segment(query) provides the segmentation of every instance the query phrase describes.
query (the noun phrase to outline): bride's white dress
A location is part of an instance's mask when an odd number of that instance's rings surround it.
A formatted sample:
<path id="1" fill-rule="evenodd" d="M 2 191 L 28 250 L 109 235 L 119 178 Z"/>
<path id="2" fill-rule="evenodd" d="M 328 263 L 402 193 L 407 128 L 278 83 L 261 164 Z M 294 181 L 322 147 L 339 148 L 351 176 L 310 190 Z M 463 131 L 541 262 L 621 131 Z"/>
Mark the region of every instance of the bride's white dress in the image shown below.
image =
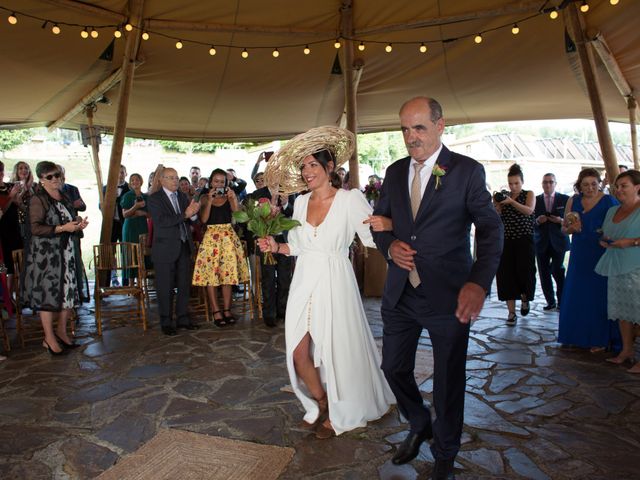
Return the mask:
<path id="1" fill-rule="evenodd" d="M 309 193 L 296 198 L 293 217 L 302 224 L 288 233 L 288 242 L 291 254 L 298 257 L 288 299 L 285 324 L 287 365 L 293 389 L 306 411 L 304 418 L 307 423 L 314 423 L 319 413 L 318 405 L 296 374 L 293 363 L 293 352 L 307 332 L 311 334 L 314 365 L 320 369 L 321 378 L 327 392 L 330 420 L 337 434 L 354 429 L 383 416 L 396 401 L 381 370 L 379 354 L 367 322 L 356 279 L 347 253 L 356 233 L 366 246 L 375 247 L 368 225 L 362 223 L 371 212 L 371 208 L 359 190 L 348 191 L 340 189 L 337 193 L 324 221 L 316 227 L 306 222 Z"/>

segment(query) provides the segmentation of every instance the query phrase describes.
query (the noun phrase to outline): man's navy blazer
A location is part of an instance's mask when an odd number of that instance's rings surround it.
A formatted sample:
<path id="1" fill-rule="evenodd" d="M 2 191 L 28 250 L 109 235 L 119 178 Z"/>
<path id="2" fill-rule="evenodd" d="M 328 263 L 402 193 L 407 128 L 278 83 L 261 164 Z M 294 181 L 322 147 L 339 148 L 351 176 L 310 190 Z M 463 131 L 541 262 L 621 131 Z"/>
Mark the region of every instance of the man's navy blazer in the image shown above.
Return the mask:
<path id="1" fill-rule="evenodd" d="M 537 253 L 542 253 L 550 246 L 557 252 L 566 252 L 570 247 L 570 243 L 569 236 L 561 233 L 561 224 L 548 221 L 538 225 L 536 221 L 534 232 L 534 240 Z M 554 195 L 554 201 L 550 213 L 556 216 L 564 218 L 566 204 L 569 198 L 567 195 L 561 194 L 556 192 Z M 536 198 L 534 214 L 536 218 L 548 212 L 544 200 L 544 194 L 539 194 Z"/>
<path id="2" fill-rule="evenodd" d="M 431 175 L 423 195 L 415 221 L 412 217 L 409 187 L 410 156 L 397 161 L 387 169 L 379 201 L 373 214 L 391 217 L 394 231 L 374 233 L 374 239 L 380 251 L 387 258 L 391 243 L 396 239 L 406 242 L 417 252 L 414 259 L 422 283 L 419 287 L 435 315 L 455 314 L 459 291 L 466 282 L 473 282 L 488 290 L 496 273 L 503 246 L 503 223 L 492 204 L 490 194 L 486 187 L 485 173 L 482 165 L 471 158 L 454 153 L 443 146 L 436 163 L 447 172 L 441 178 L 436 190 L 436 175 Z M 400 268 L 392 260 L 388 260 L 389 266 L 383 297 L 383 308 L 393 308 L 401 297 L 408 277 L 408 271 Z M 471 257 L 470 230 L 472 222 L 476 229 L 477 253 L 475 263 Z"/>
<path id="3" fill-rule="evenodd" d="M 190 251 L 194 252 L 194 247 L 191 234 L 190 226 L 190 220 L 184 218 L 184 212 L 189 204 L 189 200 L 185 194 L 178 190 L 178 201 L 182 214 L 176 213 L 171 201 L 162 188 L 154 193 L 148 197 L 148 207 L 153 223 L 152 261 L 170 263 L 177 260 L 181 251 L 181 245 L 180 223 L 184 223 L 187 236 L 187 243 Z"/>

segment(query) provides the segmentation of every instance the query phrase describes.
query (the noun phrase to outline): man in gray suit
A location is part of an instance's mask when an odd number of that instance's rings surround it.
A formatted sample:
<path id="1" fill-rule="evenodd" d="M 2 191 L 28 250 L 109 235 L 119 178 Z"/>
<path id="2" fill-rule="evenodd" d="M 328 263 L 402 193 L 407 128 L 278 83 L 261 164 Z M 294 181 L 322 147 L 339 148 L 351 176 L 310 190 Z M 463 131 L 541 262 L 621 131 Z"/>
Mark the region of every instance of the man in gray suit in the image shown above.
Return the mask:
<path id="1" fill-rule="evenodd" d="M 437 480 L 454 479 L 453 464 L 459 448 L 462 430 L 466 376 L 465 371 L 470 321 L 477 318 L 500 261 L 503 241 L 503 225 L 491 202 L 482 165 L 470 158 L 451 152 L 441 142 L 444 123 L 441 105 L 432 98 L 418 97 L 405 102 L 400 111 L 401 130 L 410 156 L 395 162 L 387 169 L 380 198 L 373 214 L 392 218 L 393 230 L 373 234 L 378 248 L 388 258 L 389 268 L 382 301 L 383 335 L 383 352 L 382 369 L 397 400 L 400 412 L 409 422 L 411 430 L 392 458 L 394 464 L 407 463 L 417 456 L 422 442 L 434 438 L 432 450 L 435 460 L 432 478 Z M 414 376 L 415 355 L 423 328 L 428 330 L 433 348 L 434 364 L 433 398 L 436 420 L 432 423 L 430 411 L 424 404 Z M 472 222 L 476 226 L 477 258 L 472 261 L 469 235 Z"/>
<path id="2" fill-rule="evenodd" d="M 189 223 L 193 220 L 201 205 L 193 200 L 190 204 L 186 195 L 178 190 L 179 178 L 175 169 L 166 167 L 160 175 L 162 188 L 148 197 L 148 207 L 153 223 L 152 259 L 156 274 L 156 286 L 162 333 L 169 335 L 176 335 L 176 328 L 197 329 L 198 325 L 192 324 L 187 307 L 191 282 L 191 256 L 194 249 Z M 177 321 L 172 320 L 173 302 L 173 291 L 177 286 L 176 310 Z"/>

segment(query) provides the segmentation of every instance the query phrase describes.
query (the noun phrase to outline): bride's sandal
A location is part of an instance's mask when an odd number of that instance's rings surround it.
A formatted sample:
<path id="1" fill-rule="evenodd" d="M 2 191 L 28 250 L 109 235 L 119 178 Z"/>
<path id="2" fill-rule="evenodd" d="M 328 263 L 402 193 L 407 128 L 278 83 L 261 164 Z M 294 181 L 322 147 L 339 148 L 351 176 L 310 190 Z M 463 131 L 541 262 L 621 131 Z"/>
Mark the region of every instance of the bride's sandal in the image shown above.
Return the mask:
<path id="1" fill-rule="evenodd" d="M 317 419 L 313 423 L 309 423 L 304 420 L 303 419 L 301 423 L 301 427 L 307 429 L 314 429 L 320 425 L 328 416 L 328 401 L 326 393 L 321 399 L 317 400 L 318 405 L 319 409 L 319 413 Z"/>
<path id="2" fill-rule="evenodd" d="M 327 439 L 335 436 L 335 431 L 332 426 L 330 421 L 327 419 L 318 426 L 315 433 L 316 438 L 321 439 Z"/>

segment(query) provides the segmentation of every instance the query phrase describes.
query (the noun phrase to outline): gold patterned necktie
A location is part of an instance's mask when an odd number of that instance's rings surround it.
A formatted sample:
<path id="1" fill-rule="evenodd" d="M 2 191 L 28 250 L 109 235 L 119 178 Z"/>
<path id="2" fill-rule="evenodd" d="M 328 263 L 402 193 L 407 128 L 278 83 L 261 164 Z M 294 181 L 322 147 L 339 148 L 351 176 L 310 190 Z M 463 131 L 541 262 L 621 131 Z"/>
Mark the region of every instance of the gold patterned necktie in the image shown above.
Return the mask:
<path id="1" fill-rule="evenodd" d="M 421 185 L 421 178 L 420 173 L 425 164 L 420 163 L 415 163 L 414 166 L 415 171 L 411 186 L 411 190 L 410 195 L 413 218 L 415 220 L 419 209 L 422 198 Z M 409 280 L 412 286 L 415 288 L 420 285 L 421 281 L 415 266 L 414 269 L 409 272 Z"/>

